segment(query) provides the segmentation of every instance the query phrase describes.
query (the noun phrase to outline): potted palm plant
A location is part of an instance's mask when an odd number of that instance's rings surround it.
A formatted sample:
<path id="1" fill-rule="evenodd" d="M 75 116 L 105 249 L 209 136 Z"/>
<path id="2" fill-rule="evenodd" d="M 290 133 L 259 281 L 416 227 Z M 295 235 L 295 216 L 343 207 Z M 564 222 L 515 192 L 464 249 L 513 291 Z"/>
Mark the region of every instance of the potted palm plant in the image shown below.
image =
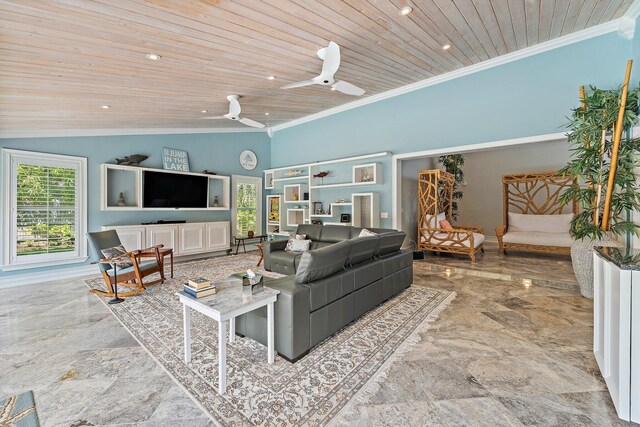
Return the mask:
<path id="1" fill-rule="evenodd" d="M 581 106 L 574 109 L 568 125 L 570 132 L 567 136 L 572 150 L 571 161 L 559 172 L 574 179 L 574 184 L 563 193 L 561 200 L 565 203 L 577 202 L 581 209 L 571 222 L 571 234 L 575 241 L 571 249 L 573 267 L 583 296 L 593 299 L 593 258 L 592 251 L 594 246 L 619 246 L 618 240 L 638 231 L 638 226 L 629 220 L 631 211 L 640 209 L 640 194 L 635 174 L 638 163 L 636 157 L 640 148 L 640 139 L 632 138 L 630 129 L 638 120 L 638 100 L 640 88 L 627 91 L 631 63 L 628 63 L 626 84 L 619 89 L 607 90 L 591 87 L 586 91 L 581 87 Z"/>

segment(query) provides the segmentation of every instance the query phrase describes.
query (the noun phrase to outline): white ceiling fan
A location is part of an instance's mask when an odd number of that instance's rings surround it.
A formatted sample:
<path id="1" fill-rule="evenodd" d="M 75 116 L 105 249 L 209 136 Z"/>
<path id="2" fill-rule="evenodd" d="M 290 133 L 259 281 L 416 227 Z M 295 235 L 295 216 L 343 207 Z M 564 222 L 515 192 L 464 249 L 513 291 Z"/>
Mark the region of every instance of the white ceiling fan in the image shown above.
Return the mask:
<path id="1" fill-rule="evenodd" d="M 207 117 L 202 118 L 205 119 L 226 119 L 238 121 L 243 124 L 249 126 L 257 128 L 263 128 L 266 126 L 263 124 L 255 121 L 244 117 L 240 117 L 241 109 L 239 101 L 238 102 L 239 96 L 237 95 L 228 95 L 227 98 L 229 102 L 229 112 L 221 116 Z"/>
<path id="2" fill-rule="evenodd" d="M 286 85 L 280 88 L 287 89 L 312 85 L 314 84 L 326 86 L 330 86 L 334 89 L 343 93 L 356 96 L 360 96 L 364 94 L 365 90 L 347 82 L 334 79 L 334 75 L 337 71 L 340 65 L 340 48 L 337 43 L 330 41 L 328 46 L 317 51 L 317 55 L 323 62 L 321 74 L 310 80 L 303 81 Z"/>

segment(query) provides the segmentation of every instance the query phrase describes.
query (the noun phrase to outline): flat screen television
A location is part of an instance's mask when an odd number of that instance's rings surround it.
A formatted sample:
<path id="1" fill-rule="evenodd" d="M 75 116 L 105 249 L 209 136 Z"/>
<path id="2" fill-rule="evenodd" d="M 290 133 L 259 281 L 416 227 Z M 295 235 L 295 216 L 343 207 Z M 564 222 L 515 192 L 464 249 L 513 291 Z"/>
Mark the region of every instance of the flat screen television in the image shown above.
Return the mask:
<path id="1" fill-rule="evenodd" d="M 149 171 L 143 171 L 143 208 L 207 208 L 208 184 L 208 178 L 200 176 L 178 174 Z"/>

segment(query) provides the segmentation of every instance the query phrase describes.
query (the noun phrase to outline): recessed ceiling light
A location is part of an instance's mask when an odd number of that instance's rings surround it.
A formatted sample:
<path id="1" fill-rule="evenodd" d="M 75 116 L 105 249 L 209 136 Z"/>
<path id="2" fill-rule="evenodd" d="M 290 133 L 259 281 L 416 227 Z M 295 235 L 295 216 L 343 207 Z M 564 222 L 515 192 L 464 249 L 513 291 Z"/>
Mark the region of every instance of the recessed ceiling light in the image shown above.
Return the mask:
<path id="1" fill-rule="evenodd" d="M 335 91 L 337 89 L 335 87 L 331 87 L 331 91 Z"/>
<path id="2" fill-rule="evenodd" d="M 450 44 L 446 44 L 442 46 L 442 49 L 444 50 L 448 50 L 452 47 L 451 46 Z"/>
<path id="3" fill-rule="evenodd" d="M 200 111 L 202 112 L 200 113 L 206 113 L 209 111 L 205 109 L 204 109 Z"/>
<path id="4" fill-rule="evenodd" d="M 401 8 L 399 13 L 401 14 L 399 15 L 405 16 L 409 14 L 413 11 L 412 7 L 408 6 L 404 6 L 406 7 Z"/>
<path id="5" fill-rule="evenodd" d="M 268 116 L 271 114 L 268 112 L 263 113 L 266 115 L 264 116 Z"/>
<path id="6" fill-rule="evenodd" d="M 109 105 L 102 105 L 101 108 L 104 109 L 109 109 L 112 107 Z"/>
<path id="7" fill-rule="evenodd" d="M 275 80 L 276 78 L 276 76 L 272 75 L 271 75 L 266 78 L 269 80 Z"/>
<path id="8" fill-rule="evenodd" d="M 162 58 L 161 56 L 157 54 L 149 53 L 150 54 L 146 54 L 145 57 L 150 60 L 157 61 L 161 60 Z"/>

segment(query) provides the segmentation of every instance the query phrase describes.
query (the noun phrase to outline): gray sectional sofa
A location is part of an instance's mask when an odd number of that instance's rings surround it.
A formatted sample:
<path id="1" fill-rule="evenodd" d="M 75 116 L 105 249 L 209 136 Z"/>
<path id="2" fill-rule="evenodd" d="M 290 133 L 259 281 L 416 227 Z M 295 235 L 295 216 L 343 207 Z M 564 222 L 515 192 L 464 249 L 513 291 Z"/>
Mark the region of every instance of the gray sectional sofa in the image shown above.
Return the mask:
<path id="1" fill-rule="evenodd" d="M 410 286 L 413 280 L 412 253 L 399 250 L 406 233 L 385 229 L 370 229 L 378 234 L 376 236 L 358 237 L 362 229 L 356 227 L 334 226 L 300 225 L 296 234 L 304 234 L 312 241 L 310 250 L 303 253 L 285 252 L 286 240 L 269 242 L 264 245 L 265 269 L 288 275 L 278 279 L 265 279 L 265 285 L 280 291 L 275 307 L 275 345 L 277 353 L 291 361 L 295 361 L 307 354 L 310 349 L 373 308 Z M 236 318 L 236 332 L 265 344 L 267 340 L 266 308 L 262 308 Z"/>

